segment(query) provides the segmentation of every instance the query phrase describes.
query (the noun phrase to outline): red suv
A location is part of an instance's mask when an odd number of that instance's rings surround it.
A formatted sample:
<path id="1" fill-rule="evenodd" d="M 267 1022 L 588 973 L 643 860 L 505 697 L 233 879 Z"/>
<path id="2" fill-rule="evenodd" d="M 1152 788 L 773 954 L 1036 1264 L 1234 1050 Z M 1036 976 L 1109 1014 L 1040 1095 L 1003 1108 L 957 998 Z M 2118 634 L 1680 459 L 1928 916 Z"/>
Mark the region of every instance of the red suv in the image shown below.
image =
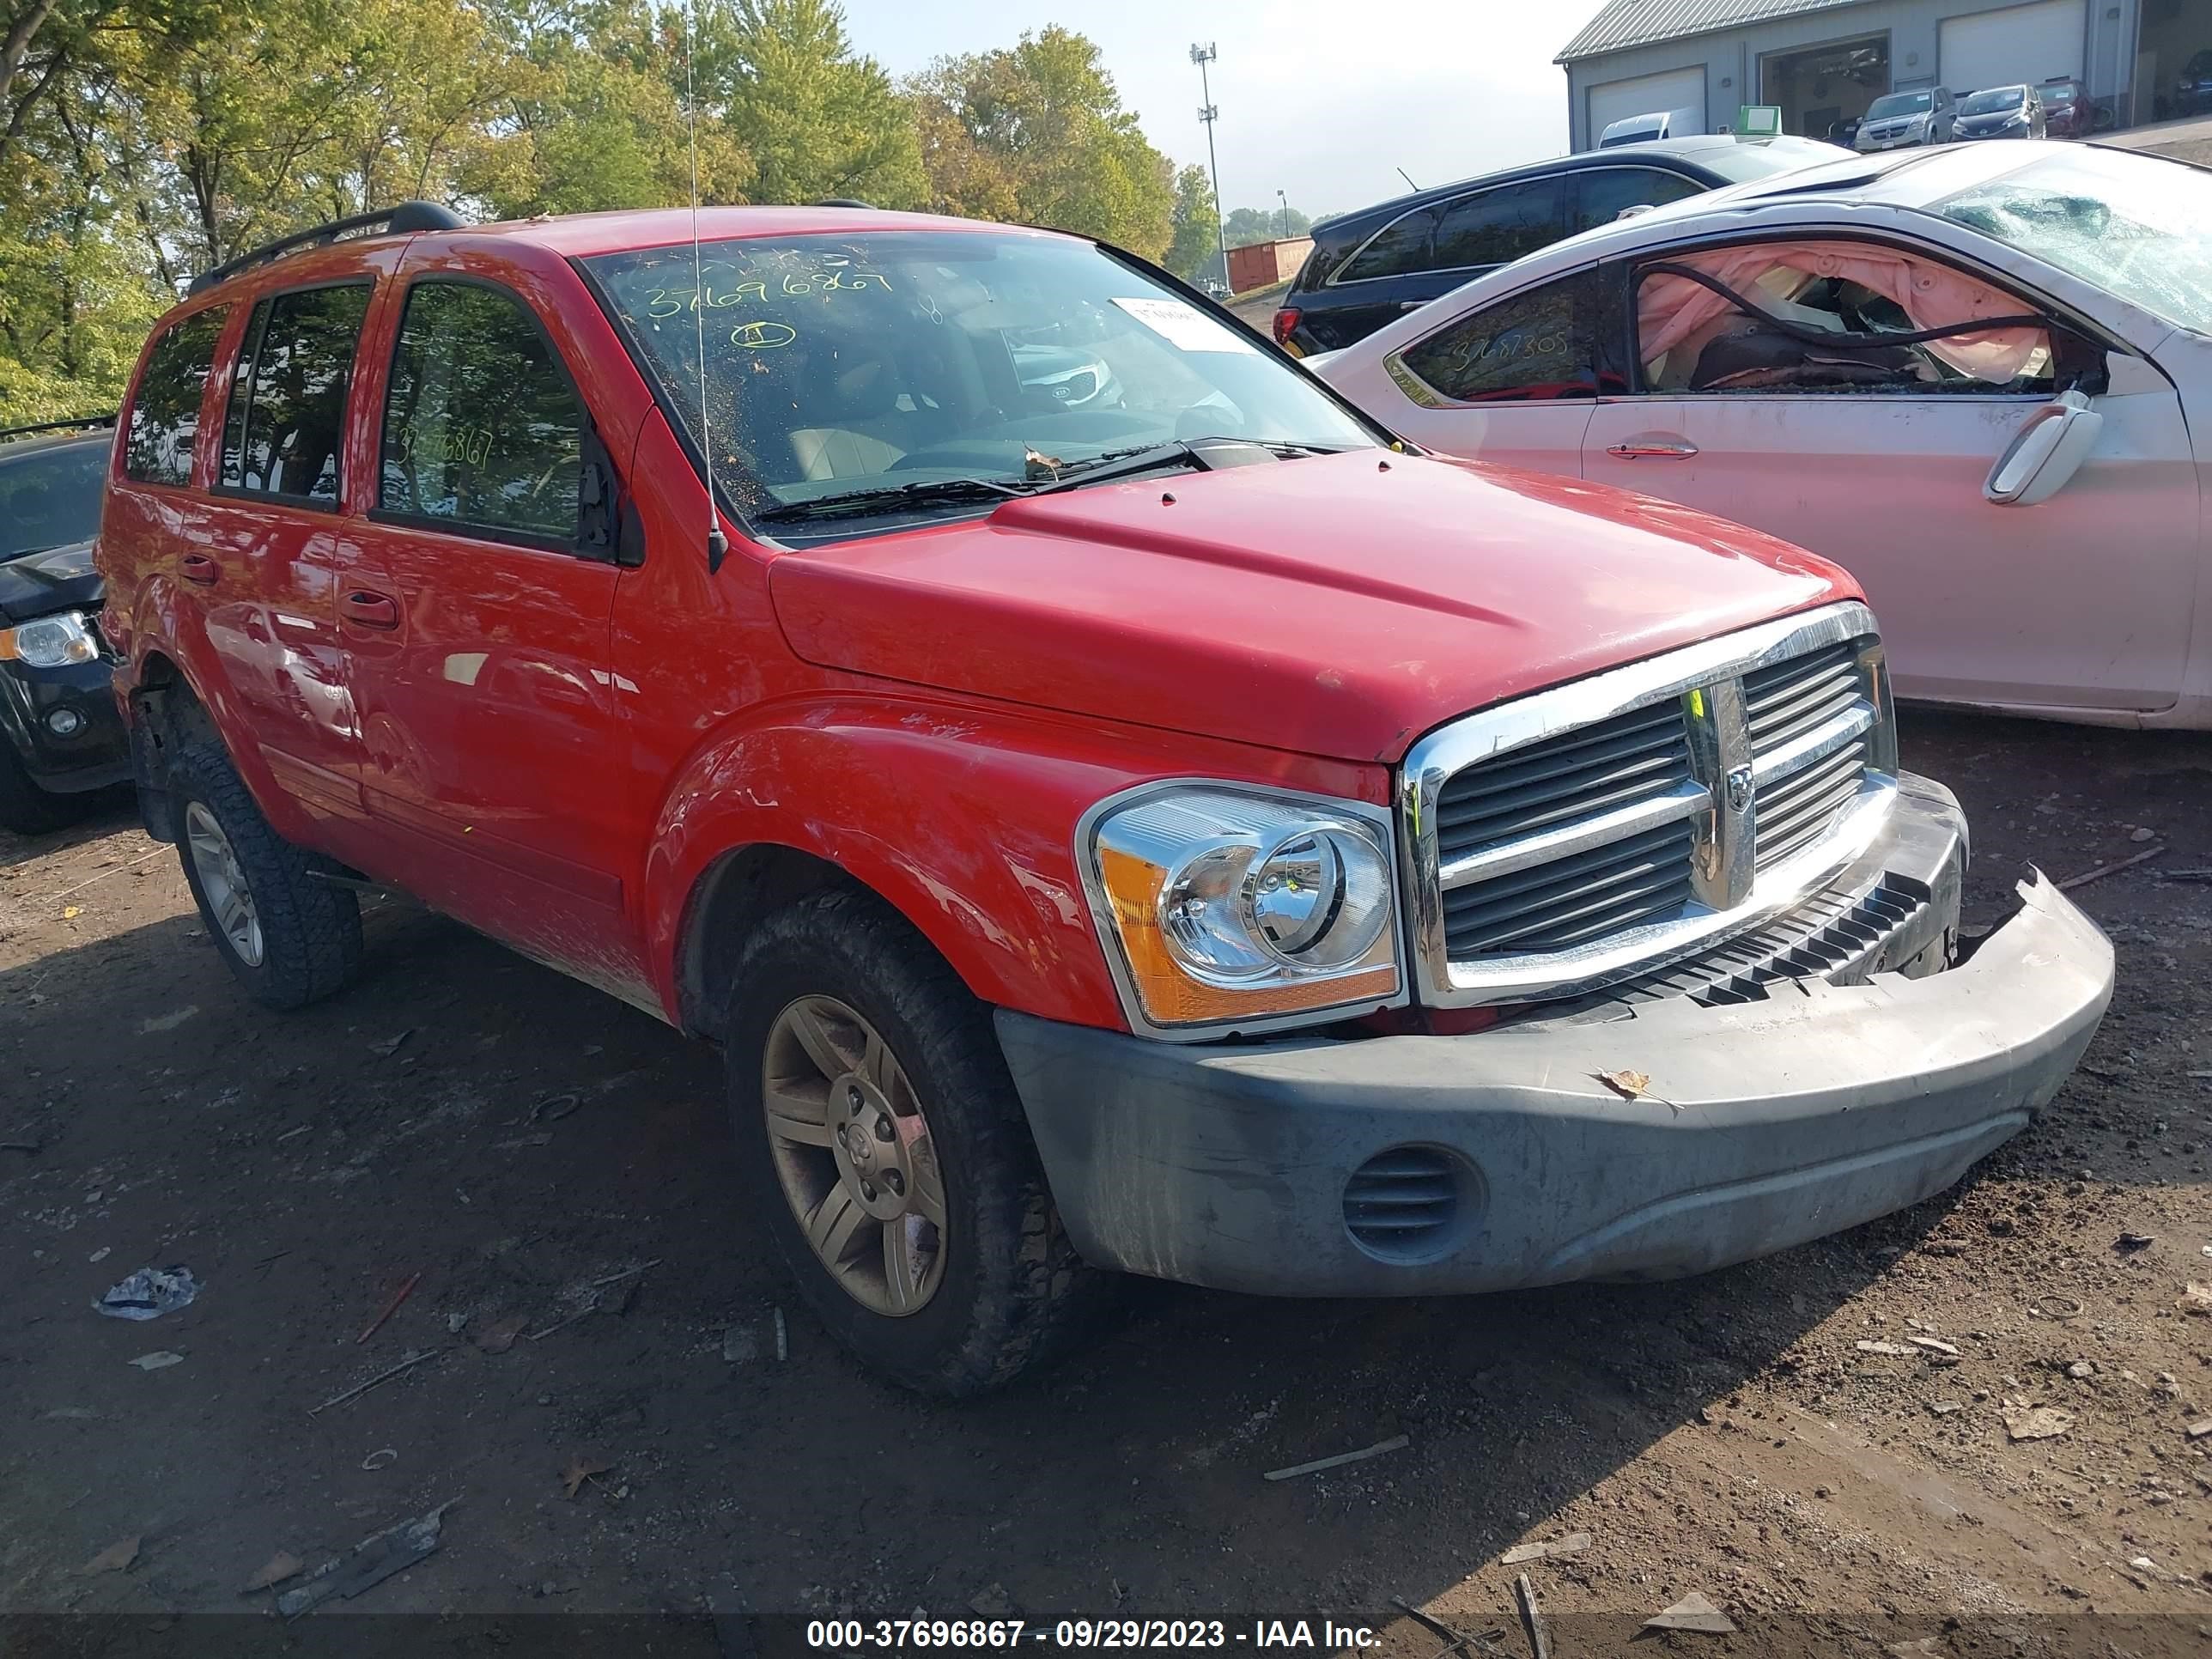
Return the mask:
<path id="1" fill-rule="evenodd" d="M 1850 579 L 1808 554 L 1670 504 L 1407 453 L 1264 340 L 1154 268 L 1074 236 L 837 207 L 624 213 L 471 228 L 419 205 L 313 233 L 205 277 L 150 341 L 124 415 L 100 543 L 105 612 L 149 830 L 176 843 L 215 946 L 252 995 L 284 1009 L 337 992 L 359 963 L 358 885 L 394 887 L 723 1048 L 746 1191 L 823 1321 L 864 1357 L 910 1385 L 957 1394 L 1008 1379 L 1074 1328 L 1114 1269 L 1248 1291 L 1378 1296 L 1698 1272 L 1843 1228 L 1942 1190 L 2050 1098 L 2090 1038 L 2111 993 L 2109 945 L 2047 884 L 1963 963 L 1956 927 L 1967 831 L 1948 793 L 1899 769 L 1881 645 Z"/>

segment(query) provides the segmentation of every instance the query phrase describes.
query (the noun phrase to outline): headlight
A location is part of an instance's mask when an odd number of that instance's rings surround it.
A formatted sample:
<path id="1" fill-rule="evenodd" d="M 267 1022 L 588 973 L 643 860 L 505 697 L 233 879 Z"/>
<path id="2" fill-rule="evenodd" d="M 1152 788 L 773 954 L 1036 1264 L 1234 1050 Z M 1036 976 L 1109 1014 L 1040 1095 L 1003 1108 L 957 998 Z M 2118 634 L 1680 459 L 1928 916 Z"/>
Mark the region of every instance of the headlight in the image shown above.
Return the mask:
<path id="1" fill-rule="evenodd" d="M 0 660 L 16 659 L 35 668 L 54 668 L 91 662 L 99 655 L 99 642 L 88 617 L 82 612 L 70 611 L 40 618 L 0 631 Z"/>
<path id="2" fill-rule="evenodd" d="M 1097 922 L 1139 1020 L 1156 1029 L 1242 1024 L 1358 1003 L 1383 1004 L 1400 993 L 1389 819 L 1373 806 L 1231 786 L 1160 785 L 1109 802 L 1086 819 L 1079 851 Z"/>

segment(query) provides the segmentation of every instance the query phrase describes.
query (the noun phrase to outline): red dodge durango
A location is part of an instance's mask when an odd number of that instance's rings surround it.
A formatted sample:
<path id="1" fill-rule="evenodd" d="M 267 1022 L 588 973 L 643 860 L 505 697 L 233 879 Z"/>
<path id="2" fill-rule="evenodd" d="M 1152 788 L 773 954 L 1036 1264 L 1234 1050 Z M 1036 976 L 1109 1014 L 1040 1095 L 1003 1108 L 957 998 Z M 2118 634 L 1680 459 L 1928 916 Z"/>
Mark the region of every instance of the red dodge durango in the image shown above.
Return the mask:
<path id="1" fill-rule="evenodd" d="M 838 206 L 605 214 L 477 227 L 416 204 L 297 236 L 208 275 L 154 332 L 123 410 L 98 550 L 109 650 L 148 829 L 176 845 L 214 945 L 249 994 L 282 1010 L 338 992 L 360 963 L 359 889 L 394 888 L 722 1048 L 744 1191 L 818 1315 L 864 1359 L 914 1388 L 958 1395 L 1007 1380 L 1074 1333 L 1117 1271 L 1282 1295 L 1425 1294 L 1705 1271 L 1844 1228 L 1940 1192 L 2050 1100 L 2094 1032 L 2113 982 L 2107 941 L 2047 882 L 1971 950 L 1957 928 L 1967 826 L 1946 789 L 1901 770 L 1877 625 L 1843 572 L 1771 538 L 1644 497 L 1412 453 L 1229 315 L 1146 264 L 1073 235 Z"/>

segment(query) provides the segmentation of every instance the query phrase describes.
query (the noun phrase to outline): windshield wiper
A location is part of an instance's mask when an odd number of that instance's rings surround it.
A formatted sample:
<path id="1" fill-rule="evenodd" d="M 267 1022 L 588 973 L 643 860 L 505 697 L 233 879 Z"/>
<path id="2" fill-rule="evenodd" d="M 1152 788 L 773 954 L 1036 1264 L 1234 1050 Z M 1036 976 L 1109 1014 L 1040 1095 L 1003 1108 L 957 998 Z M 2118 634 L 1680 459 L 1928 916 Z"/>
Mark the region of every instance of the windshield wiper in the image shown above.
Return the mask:
<path id="1" fill-rule="evenodd" d="M 1224 436 L 1200 437 L 1109 453 L 1059 466 L 1059 478 L 1032 491 L 1036 494 L 1055 493 L 1142 474 L 1168 465 L 1180 465 L 1198 470 L 1216 470 L 1218 464 L 1207 456 L 1206 447 L 1214 445 L 1265 450 L 1280 458 L 1308 454 L 1335 453 L 1332 447 L 1283 441 L 1259 441 Z"/>
<path id="2" fill-rule="evenodd" d="M 905 507 L 969 503 L 1015 498 L 1032 493 L 1018 486 L 977 478 L 955 478 L 864 489 L 784 503 L 750 514 L 754 522 L 788 522 L 893 511 Z"/>

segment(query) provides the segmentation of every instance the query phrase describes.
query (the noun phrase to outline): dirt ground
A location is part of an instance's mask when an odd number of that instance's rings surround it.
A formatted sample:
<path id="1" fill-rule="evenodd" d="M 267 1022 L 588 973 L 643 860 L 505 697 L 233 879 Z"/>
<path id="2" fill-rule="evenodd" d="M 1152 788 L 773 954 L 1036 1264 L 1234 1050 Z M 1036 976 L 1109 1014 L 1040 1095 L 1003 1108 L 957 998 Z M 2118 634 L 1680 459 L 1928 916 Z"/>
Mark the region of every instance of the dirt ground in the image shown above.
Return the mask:
<path id="1" fill-rule="evenodd" d="M 1695 1590 L 1741 1625 L 1736 1634 L 1647 1637 L 1633 1652 L 2186 1653 L 2212 1644 L 2212 1319 L 2183 1312 L 2185 1285 L 2211 1281 L 2212 741 L 1921 714 L 1908 719 L 1907 762 L 1959 790 L 1977 829 L 1969 924 L 1996 921 L 2024 861 L 2066 877 L 2163 848 L 2076 894 L 2119 942 L 2121 989 L 2086 1065 L 2042 1121 L 1943 1198 L 1843 1237 L 1696 1281 L 1391 1304 L 1295 1304 L 1141 1285 L 1124 1322 L 1074 1362 L 1000 1397 L 949 1408 L 879 1386 L 835 1351 L 784 1291 L 758 1220 L 736 1210 L 714 1057 L 640 1014 L 400 902 L 374 906 L 363 981 L 335 1001 L 285 1018 L 246 1005 L 203 936 L 174 860 L 118 811 L 74 834 L 0 850 L 0 1613 L 264 1613 L 271 1597 L 240 1589 L 279 1552 L 316 1565 L 387 1525 L 451 1500 L 437 1553 L 343 1606 L 355 1612 L 950 1614 L 1311 1620 L 1376 1626 L 1383 1651 L 1428 1658 L 1443 1645 L 1390 1598 L 1525 1654 L 1511 1585 L 1526 1572 L 1562 1655 L 1624 1650 L 1643 1620 Z M 146 1324 L 99 1316 L 93 1301 L 131 1269 L 178 1263 L 204 1282 L 192 1306 Z M 1406 1435 L 1407 1447 L 1321 1474 L 1269 1483 L 1262 1472 Z M 2000 1413 L 2022 1405 L 2067 1413 L 2065 1433 L 2014 1443 Z M 1587 1532 L 1581 1553 L 1504 1565 L 1512 1546 Z M 579 1287 L 641 1267 L 580 1319 Z M 416 1353 L 429 1357 L 349 1401 L 318 1407 Z M 406 1283 L 413 1291 L 365 1342 L 362 1332 Z"/>

